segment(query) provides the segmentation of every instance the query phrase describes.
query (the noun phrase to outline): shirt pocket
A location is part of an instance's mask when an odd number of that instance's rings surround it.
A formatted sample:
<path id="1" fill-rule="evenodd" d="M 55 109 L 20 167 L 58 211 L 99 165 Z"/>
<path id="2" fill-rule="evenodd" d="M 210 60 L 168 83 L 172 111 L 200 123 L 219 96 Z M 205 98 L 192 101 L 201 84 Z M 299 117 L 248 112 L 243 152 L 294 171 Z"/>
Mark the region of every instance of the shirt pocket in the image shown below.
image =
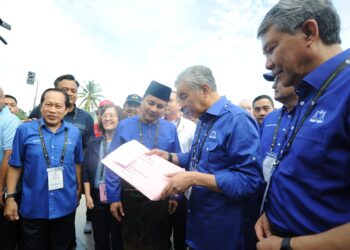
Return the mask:
<path id="1" fill-rule="evenodd" d="M 214 173 L 222 168 L 226 165 L 225 163 L 226 155 L 225 151 L 223 149 L 222 145 L 215 141 L 209 141 L 204 144 L 202 151 L 202 157 L 200 157 L 206 161 L 203 163 L 206 168 L 207 172 L 212 173 Z"/>
<path id="2" fill-rule="evenodd" d="M 292 145 L 290 154 L 296 159 L 292 159 L 292 164 L 294 161 L 294 166 L 292 169 L 296 172 L 291 174 L 296 174 L 302 178 L 309 179 L 317 179 L 322 178 L 323 173 L 324 169 L 325 154 L 327 150 L 326 146 L 327 144 L 328 138 L 326 130 L 321 128 L 307 127 L 303 127 L 297 135 Z"/>

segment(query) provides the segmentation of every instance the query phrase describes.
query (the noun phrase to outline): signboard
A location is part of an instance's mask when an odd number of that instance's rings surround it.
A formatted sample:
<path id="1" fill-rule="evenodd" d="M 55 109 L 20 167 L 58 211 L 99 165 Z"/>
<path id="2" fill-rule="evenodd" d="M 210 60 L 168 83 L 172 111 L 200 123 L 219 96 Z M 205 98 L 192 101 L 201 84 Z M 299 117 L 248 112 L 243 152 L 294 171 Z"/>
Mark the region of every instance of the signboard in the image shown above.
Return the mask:
<path id="1" fill-rule="evenodd" d="M 29 71 L 27 77 L 27 84 L 34 85 L 36 73 L 34 72 Z"/>

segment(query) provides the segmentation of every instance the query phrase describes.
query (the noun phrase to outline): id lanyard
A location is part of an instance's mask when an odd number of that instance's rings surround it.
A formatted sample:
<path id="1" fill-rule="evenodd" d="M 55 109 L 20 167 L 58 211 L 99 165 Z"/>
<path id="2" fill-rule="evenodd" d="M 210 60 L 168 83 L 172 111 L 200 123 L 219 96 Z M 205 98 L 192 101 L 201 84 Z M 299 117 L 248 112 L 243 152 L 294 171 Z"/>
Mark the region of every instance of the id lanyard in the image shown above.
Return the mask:
<path id="1" fill-rule="evenodd" d="M 101 169 L 99 177 L 98 185 L 100 201 L 103 203 L 107 202 L 106 184 L 105 183 L 104 176 L 105 168 L 101 161 L 99 164 L 101 164 Z M 102 158 L 106 156 L 108 152 L 107 142 L 107 138 L 105 137 L 102 142 L 103 146 L 103 152 L 100 150 L 100 158 Z M 102 155 L 101 155 L 102 153 L 104 154 Z"/>
<path id="2" fill-rule="evenodd" d="M 190 158 L 191 162 L 190 167 L 191 165 L 191 170 L 197 170 L 197 165 L 201 157 L 204 144 L 208 136 L 210 131 L 214 124 L 215 120 L 215 118 L 213 118 L 208 122 L 206 131 L 204 133 L 202 140 L 200 140 L 201 138 L 202 131 L 203 127 L 203 123 L 201 121 L 201 126 L 198 132 L 198 133 L 195 145 L 194 145 L 192 153 Z"/>
<path id="3" fill-rule="evenodd" d="M 156 126 L 155 137 L 154 142 L 153 149 L 157 148 L 158 144 L 158 140 L 159 128 L 159 122 L 157 119 Z M 138 125 L 139 129 L 139 135 L 140 143 L 144 145 L 146 144 L 144 143 L 143 139 L 142 126 L 141 121 L 141 117 L 139 117 L 139 121 Z"/>
<path id="4" fill-rule="evenodd" d="M 47 166 L 48 189 L 50 191 L 51 191 L 64 188 L 63 171 L 63 164 L 67 146 L 68 136 L 68 132 L 67 128 L 65 128 L 65 132 L 64 145 L 62 151 L 61 157 L 60 158 L 60 162 L 58 167 L 52 167 L 48 153 L 45 143 L 45 141 L 42 133 L 40 121 L 39 124 L 38 128 L 40 140 Z"/>
<path id="5" fill-rule="evenodd" d="M 312 100 L 308 108 L 301 119 L 300 123 L 298 123 L 296 128 L 292 133 L 287 142 L 285 146 L 277 156 L 274 163 L 273 164 L 273 169 L 275 169 L 279 166 L 279 164 L 283 158 L 287 155 L 295 138 L 297 134 L 308 117 L 314 109 L 319 98 L 323 95 L 325 91 L 328 87 L 333 81 L 346 67 L 350 65 L 350 58 L 348 58 L 348 59 L 341 63 L 336 69 L 324 82 Z M 261 208 L 261 213 L 263 210 L 264 204 L 266 199 L 267 193 L 270 187 L 270 181 L 271 183 L 270 179 L 267 183 L 267 187 L 266 187 Z M 276 132 L 278 128 L 276 128 L 275 132 L 276 134 Z M 273 170 L 271 174 L 272 175 L 274 171 L 275 170 Z"/>
<path id="6" fill-rule="evenodd" d="M 103 144 L 103 155 L 100 155 L 101 158 L 107 157 L 106 156 L 108 152 L 107 142 L 107 138 L 105 137 L 102 142 Z M 101 169 L 99 177 L 99 183 L 105 183 L 104 179 L 104 175 L 105 169 L 103 164 L 101 162 Z"/>
<path id="7" fill-rule="evenodd" d="M 39 135 L 40 139 L 42 148 L 44 153 L 44 155 L 47 165 L 48 168 L 52 168 L 50 160 L 45 143 L 41 128 L 40 123 L 39 121 L 39 129 L 38 127 Z M 64 144 L 62 152 L 60 159 L 60 163 L 59 166 L 63 166 L 64 159 L 66 151 L 68 138 L 68 131 L 66 127 L 65 130 Z"/>

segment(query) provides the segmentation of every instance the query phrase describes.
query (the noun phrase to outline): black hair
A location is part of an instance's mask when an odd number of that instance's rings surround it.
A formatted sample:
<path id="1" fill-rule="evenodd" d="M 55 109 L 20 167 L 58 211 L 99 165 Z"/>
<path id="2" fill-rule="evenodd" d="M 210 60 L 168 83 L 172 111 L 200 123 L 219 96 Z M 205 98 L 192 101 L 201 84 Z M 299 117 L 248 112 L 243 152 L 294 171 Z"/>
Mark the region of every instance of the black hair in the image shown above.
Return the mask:
<path id="1" fill-rule="evenodd" d="M 273 107 L 274 107 L 274 103 L 271 97 L 267 95 L 260 95 L 258 96 L 254 99 L 252 103 L 254 108 L 254 103 L 262 99 L 268 99 L 270 102 L 272 106 Z"/>
<path id="2" fill-rule="evenodd" d="M 46 93 L 53 91 L 54 92 L 59 92 L 63 94 L 65 98 L 65 105 L 66 109 L 68 108 L 69 104 L 69 98 L 66 92 L 60 89 L 54 88 L 50 88 L 48 89 L 47 89 L 42 93 L 40 101 L 40 106 L 41 106 L 45 99 Z"/>
<path id="3" fill-rule="evenodd" d="M 108 104 L 104 105 L 99 109 L 99 114 L 101 117 L 108 108 L 114 108 L 116 111 L 118 119 L 118 123 L 122 120 L 124 119 L 123 111 L 122 108 L 116 105 Z M 99 128 L 103 135 L 105 134 L 105 129 L 103 128 L 102 119 L 99 119 L 99 123 L 98 124 Z"/>
<path id="4" fill-rule="evenodd" d="M 78 89 L 80 85 L 79 83 L 75 78 L 74 76 L 70 74 L 65 74 L 67 75 L 63 75 L 57 78 L 54 82 L 54 87 L 57 88 L 60 81 L 61 82 L 63 80 L 71 80 L 75 81 L 75 82 L 77 86 Z"/>
<path id="5" fill-rule="evenodd" d="M 6 93 L 5 98 L 10 98 L 14 100 L 17 105 L 17 100 L 14 96 L 10 95 L 7 95 Z"/>

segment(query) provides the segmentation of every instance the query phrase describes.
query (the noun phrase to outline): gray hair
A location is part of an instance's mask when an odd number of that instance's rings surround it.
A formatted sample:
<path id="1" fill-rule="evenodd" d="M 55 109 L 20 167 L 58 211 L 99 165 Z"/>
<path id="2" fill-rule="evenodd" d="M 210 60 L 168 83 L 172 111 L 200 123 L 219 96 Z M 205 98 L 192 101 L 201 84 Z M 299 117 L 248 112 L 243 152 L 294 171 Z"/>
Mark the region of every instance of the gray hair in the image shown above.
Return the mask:
<path id="1" fill-rule="evenodd" d="M 341 43 L 340 35 L 340 18 L 331 1 L 332 0 L 280 0 L 265 16 L 257 31 L 257 37 L 259 38 L 265 34 L 269 30 L 271 26 L 275 27 L 278 32 L 285 32 L 294 35 L 301 27 L 306 20 L 313 19 L 317 21 L 320 37 L 324 44 L 329 45 Z"/>
<path id="2" fill-rule="evenodd" d="M 202 65 L 195 65 L 197 66 L 193 66 L 189 67 L 179 74 L 175 82 L 175 87 L 177 87 L 180 83 L 184 83 L 188 85 L 189 85 L 189 87 L 194 89 L 198 89 L 202 84 L 207 83 L 212 90 L 215 91 L 217 90 L 215 79 L 213 75 L 211 70 L 207 67 Z"/>

